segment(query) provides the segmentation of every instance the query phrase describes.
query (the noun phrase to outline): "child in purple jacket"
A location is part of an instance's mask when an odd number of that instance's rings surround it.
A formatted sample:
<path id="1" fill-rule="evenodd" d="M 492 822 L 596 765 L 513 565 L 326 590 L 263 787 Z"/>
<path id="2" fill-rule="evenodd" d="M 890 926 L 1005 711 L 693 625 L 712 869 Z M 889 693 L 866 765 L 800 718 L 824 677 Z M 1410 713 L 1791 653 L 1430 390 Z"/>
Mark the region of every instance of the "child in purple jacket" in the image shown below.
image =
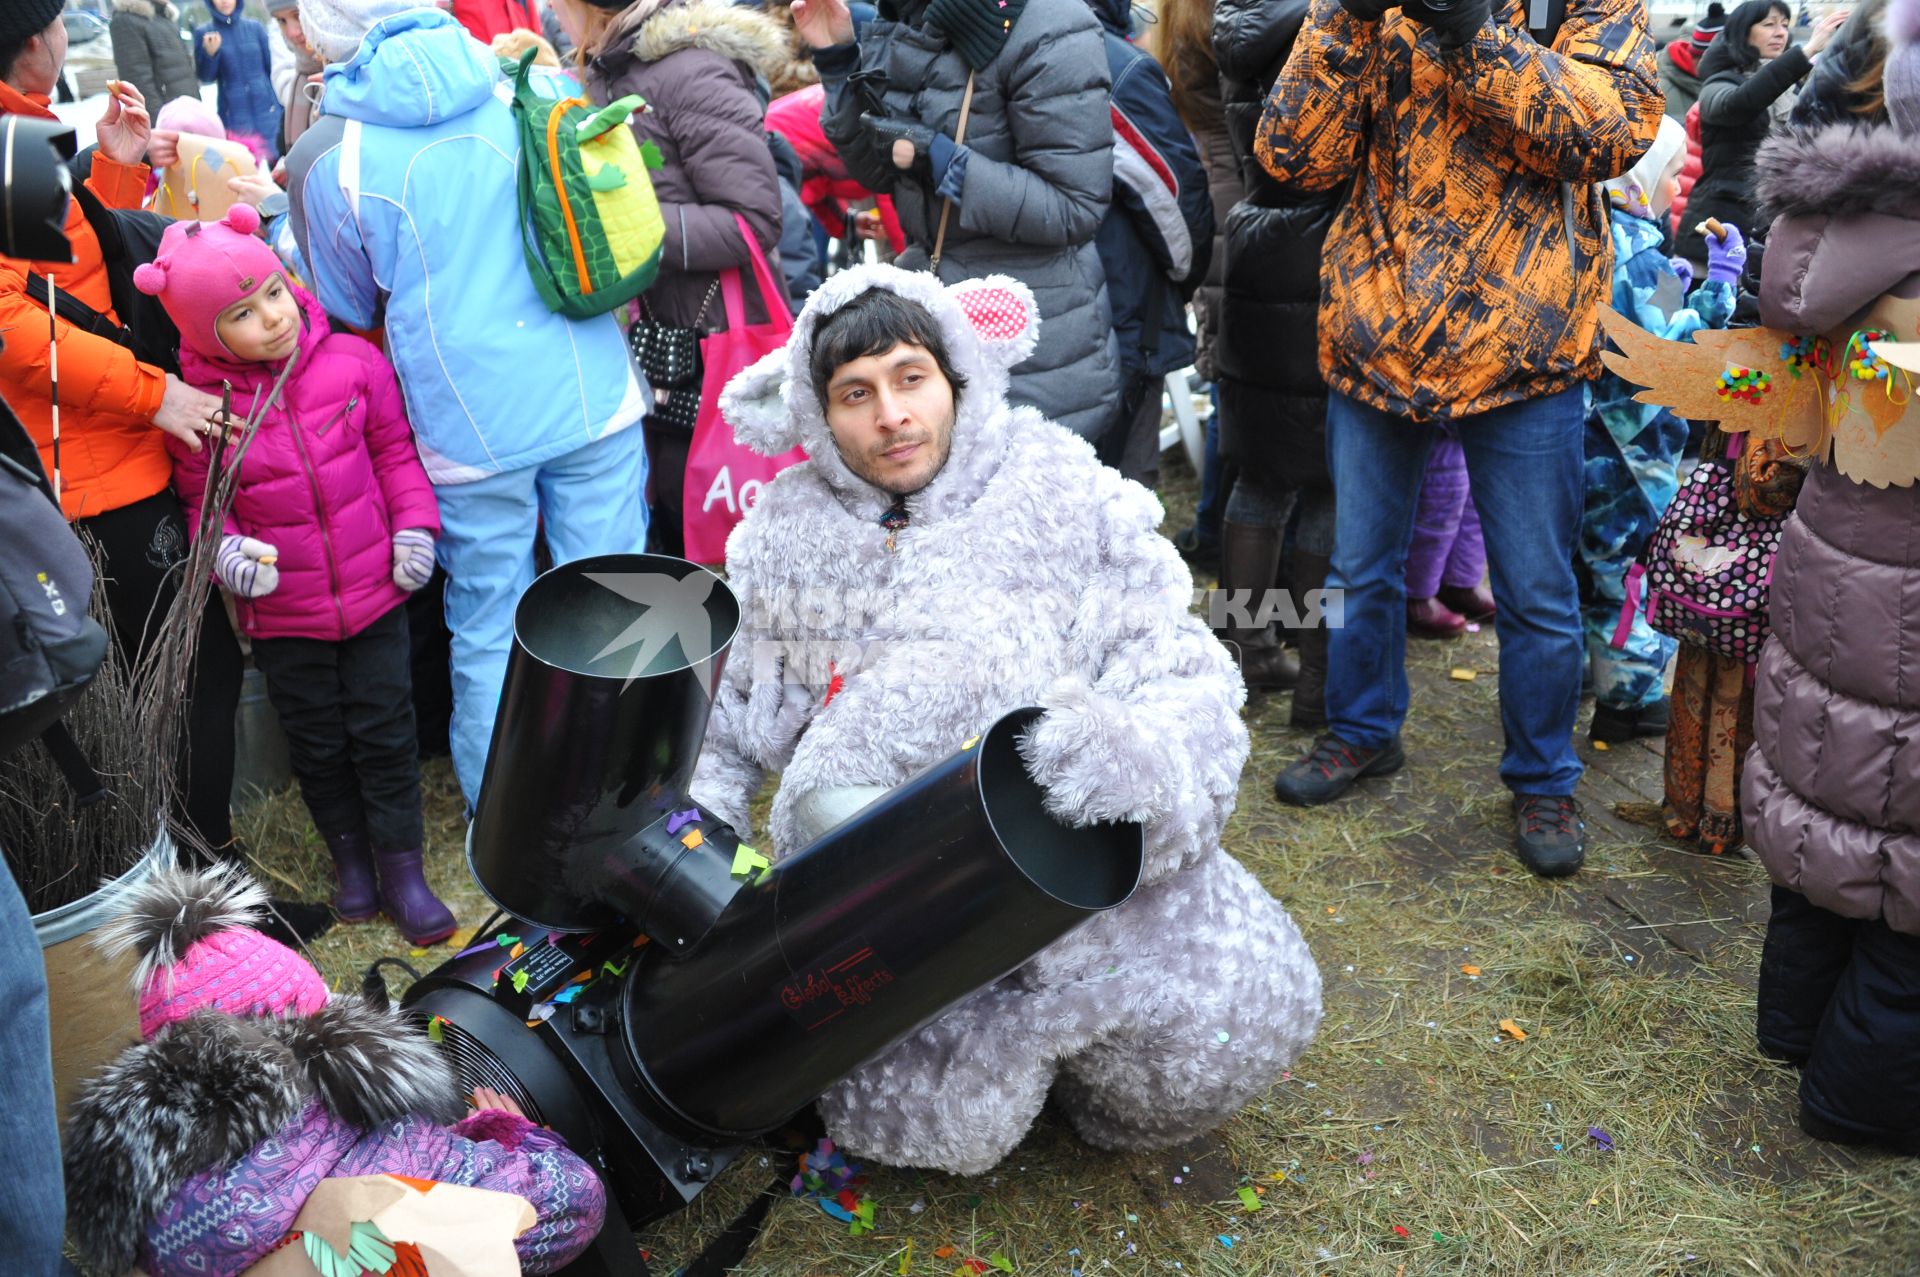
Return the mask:
<path id="1" fill-rule="evenodd" d="M 226 519 L 215 574 L 231 594 L 284 729 L 302 795 L 337 869 L 334 908 L 345 921 L 364 921 L 383 911 L 416 946 L 437 943 L 454 932 L 456 920 L 423 879 L 421 791 L 411 693 L 406 597 L 431 578 L 439 519 L 435 497 L 414 447 L 395 374 L 378 349 L 356 336 L 333 332 L 315 297 L 290 282 L 273 250 L 254 234 L 260 219 L 253 208 L 238 204 L 219 222 L 180 221 L 168 227 L 154 261 L 135 270 L 136 287 L 158 298 L 181 332 L 180 370 L 187 383 L 218 396 L 230 384 L 234 417 L 250 418 L 291 361 L 281 396 L 244 447 L 209 423 L 207 445 L 195 453 L 171 438 L 175 486 L 186 509 L 198 512 L 216 448 L 238 471 L 237 495 Z"/>
<path id="2" fill-rule="evenodd" d="M 299 955 L 252 929 L 267 903 L 264 891 L 240 870 L 226 865 L 197 871 L 164 865 L 131 892 L 99 937 L 107 953 L 135 952 L 141 1042 L 128 1047 L 83 1087 L 70 1115 L 63 1144 L 70 1236 L 91 1265 L 118 1274 L 135 1264 L 152 1277 L 236 1277 L 290 1237 L 303 1206 L 321 1180 L 387 1174 L 515 1194 L 532 1205 L 536 1222 L 513 1242 L 524 1273 L 547 1274 L 574 1260 L 589 1246 L 604 1221 L 605 1189 L 590 1166 L 504 1096 L 476 1088 L 476 1112 L 467 1113 L 445 1054 L 402 1016 L 356 997 L 331 998 L 321 975 Z"/>

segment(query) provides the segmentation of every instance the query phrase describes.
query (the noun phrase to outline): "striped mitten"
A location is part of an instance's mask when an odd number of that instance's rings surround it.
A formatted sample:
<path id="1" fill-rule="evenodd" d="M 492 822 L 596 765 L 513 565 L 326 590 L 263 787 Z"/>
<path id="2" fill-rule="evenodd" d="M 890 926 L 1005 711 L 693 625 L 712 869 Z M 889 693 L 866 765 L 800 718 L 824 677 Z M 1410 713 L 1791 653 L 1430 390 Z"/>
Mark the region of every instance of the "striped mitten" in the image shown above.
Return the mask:
<path id="1" fill-rule="evenodd" d="M 393 537 L 393 579 L 396 586 L 410 592 L 419 590 L 430 581 L 434 568 L 434 534 L 425 528 L 410 528 L 397 531 Z"/>
<path id="2" fill-rule="evenodd" d="M 236 534 L 227 534 L 222 538 L 214 569 L 216 578 L 236 597 L 254 599 L 270 594 L 276 589 L 279 582 L 276 547 L 257 539 Z"/>

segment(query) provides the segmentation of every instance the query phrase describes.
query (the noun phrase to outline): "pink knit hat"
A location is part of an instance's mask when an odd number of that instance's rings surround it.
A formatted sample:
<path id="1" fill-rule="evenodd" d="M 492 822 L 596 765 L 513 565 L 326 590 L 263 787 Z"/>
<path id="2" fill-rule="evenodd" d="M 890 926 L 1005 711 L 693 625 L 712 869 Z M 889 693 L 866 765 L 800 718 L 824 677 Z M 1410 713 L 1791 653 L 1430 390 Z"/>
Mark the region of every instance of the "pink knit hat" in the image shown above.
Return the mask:
<path id="1" fill-rule="evenodd" d="M 327 1005 L 330 990 L 313 966 L 290 949 L 252 929 L 268 905 L 265 891 L 237 867 L 221 865 L 201 870 L 163 865 L 127 896 L 115 918 L 100 929 L 97 945 L 110 956 L 134 950 L 138 955 L 135 973 L 141 1035 L 148 1040 L 172 1023 L 207 1010 L 238 1016 L 307 1016 Z"/>
<path id="2" fill-rule="evenodd" d="M 152 123 L 153 128 L 223 139 L 227 138 L 227 130 L 217 113 L 199 97 L 180 96 L 171 100 L 160 108 Z"/>
<path id="3" fill-rule="evenodd" d="M 233 358 L 216 333 L 215 322 L 223 309 L 256 289 L 284 266 L 272 249 L 254 234 L 261 222 L 257 210 L 245 204 L 235 204 L 219 222 L 176 221 L 166 228 L 155 260 L 137 267 L 132 278 L 139 291 L 157 297 L 180 331 L 184 342 L 204 358 Z"/>

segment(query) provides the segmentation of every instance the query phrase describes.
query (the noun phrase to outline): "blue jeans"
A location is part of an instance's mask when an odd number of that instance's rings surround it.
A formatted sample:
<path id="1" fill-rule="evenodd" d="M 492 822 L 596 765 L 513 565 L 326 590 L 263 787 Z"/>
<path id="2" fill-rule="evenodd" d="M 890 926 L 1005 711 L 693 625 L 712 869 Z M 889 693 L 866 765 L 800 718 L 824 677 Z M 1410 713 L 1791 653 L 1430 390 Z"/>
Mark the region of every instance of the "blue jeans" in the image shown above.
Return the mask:
<path id="1" fill-rule="evenodd" d="M 1506 742 L 1499 774 L 1515 794 L 1571 795 L 1583 771 L 1571 741 L 1580 698 L 1584 649 L 1573 561 L 1582 516 L 1584 403 L 1580 387 L 1544 398 L 1505 406 L 1455 423 L 1465 451 L 1474 502 L 1482 524 L 1498 614 L 1500 707 Z M 1327 587 L 1344 590 L 1344 625 L 1330 631 L 1326 704 L 1332 733 L 1360 748 L 1378 748 L 1398 736 L 1409 704 L 1405 666 L 1405 569 L 1428 452 L 1439 432 L 1333 392 L 1328 407 L 1328 456 L 1337 495 L 1335 548 Z"/>
<path id="2" fill-rule="evenodd" d="M 512 642 L 516 604 L 535 576 L 534 539 L 542 531 L 555 564 L 603 554 L 643 552 L 647 536 L 648 514 L 643 495 L 648 472 L 642 428 L 636 425 L 538 466 L 503 472 L 476 481 L 435 487 L 443 527 L 436 552 L 449 577 L 445 608 L 451 640 L 453 699 L 451 750 L 458 779 L 470 809 L 478 799 Z"/>
<path id="3" fill-rule="evenodd" d="M 1219 458 L 1219 392 L 1217 385 L 1210 390 L 1212 409 L 1205 426 L 1200 496 L 1195 515 L 1195 526 L 1200 543 L 1204 545 L 1217 545 L 1221 535 L 1222 517 L 1229 494 L 1226 489 L 1224 467 Z"/>
<path id="4" fill-rule="evenodd" d="M 4 1098 L 0 1098 L 0 1148 L 6 1148 L 11 1168 L 0 1179 L 0 1249 L 8 1272 L 34 1277 L 73 1272 L 61 1256 L 65 1224 L 65 1201 L 50 1052 L 47 989 L 43 957 L 26 904 L 11 874 L 0 867 L 0 985 L 8 994 L 0 1004 L 0 1076 L 6 1079 Z"/>

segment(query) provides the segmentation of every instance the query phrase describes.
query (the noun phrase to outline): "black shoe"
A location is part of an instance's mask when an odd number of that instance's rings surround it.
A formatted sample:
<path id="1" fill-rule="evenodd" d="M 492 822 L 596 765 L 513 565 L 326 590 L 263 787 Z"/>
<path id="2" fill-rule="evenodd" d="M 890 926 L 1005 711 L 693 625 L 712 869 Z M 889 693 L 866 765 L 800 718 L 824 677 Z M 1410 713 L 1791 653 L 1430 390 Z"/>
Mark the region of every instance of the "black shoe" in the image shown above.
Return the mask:
<path id="1" fill-rule="evenodd" d="M 1612 744 L 1624 743 L 1639 737 L 1657 737 L 1666 735 L 1669 722 L 1669 700 L 1663 697 L 1648 705 L 1633 709 L 1622 709 L 1597 702 L 1590 728 L 1590 741 Z"/>
<path id="2" fill-rule="evenodd" d="M 1220 542 L 1218 532 L 1211 538 L 1204 538 L 1195 524 L 1183 529 L 1172 538 L 1177 551 L 1190 565 L 1217 573 L 1220 565 Z"/>
<path id="3" fill-rule="evenodd" d="M 296 949 L 326 933 L 334 925 L 335 917 L 330 905 L 273 899 L 269 903 L 271 911 L 254 926 L 260 933 L 290 948 Z"/>
<path id="4" fill-rule="evenodd" d="M 1356 747 L 1331 734 L 1322 734 L 1308 754 L 1282 771 L 1274 780 L 1274 793 L 1281 802 L 1296 806 L 1318 806 L 1341 797 L 1361 778 L 1389 774 L 1404 766 L 1405 756 L 1398 738 L 1373 750 Z"/>
<path id="5" fill-rule="evenodd" d="M 1585 847 L 1585 827 L 1576 801 L 1569 796 L 1515 795 L 1516 830 L 1515 849 L 1521 862 L 1539 877 L 1556 877 L 1571 875 L 1582 866 Z"/>

